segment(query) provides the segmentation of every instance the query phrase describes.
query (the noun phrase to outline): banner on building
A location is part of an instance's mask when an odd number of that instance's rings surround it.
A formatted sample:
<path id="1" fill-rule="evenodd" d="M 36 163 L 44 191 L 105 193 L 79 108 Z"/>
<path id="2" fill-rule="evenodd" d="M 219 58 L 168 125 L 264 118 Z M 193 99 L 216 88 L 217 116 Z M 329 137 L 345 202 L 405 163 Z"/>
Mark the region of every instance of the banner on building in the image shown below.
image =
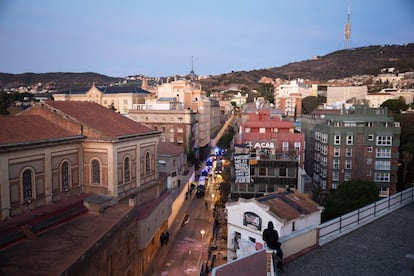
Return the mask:
<path id="1" fill-rule="evenodd" d="M 250 154 L 236 154 L 238 155 L 234 155 L 235 173 L 235 184 L 242 183 L 250 183 L 250 163 L 249 165 Z"/>

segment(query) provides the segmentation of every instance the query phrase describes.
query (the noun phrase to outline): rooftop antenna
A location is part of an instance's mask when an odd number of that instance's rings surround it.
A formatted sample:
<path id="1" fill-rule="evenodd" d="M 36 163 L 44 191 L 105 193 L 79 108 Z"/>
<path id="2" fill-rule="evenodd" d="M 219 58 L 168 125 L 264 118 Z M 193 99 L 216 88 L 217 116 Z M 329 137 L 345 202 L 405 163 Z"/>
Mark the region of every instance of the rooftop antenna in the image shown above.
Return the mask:
<path id="1" fill-rule="evenodd" d="M 345 25 L 344 37 L 346 42 L 346 49 L 350 48 L 349 47 L 349 42 L 351 35 L 351 31 L 350 14 L 350 0 L 348 0 L 348 6 L 347 23 Z"/>
<path id="2" fill-rule="evenodd" d="M 193 56 L 191 56 L 191 71 L 188 75 L 192 81 L 196 76 L 196 75 L 193 68 Z"/>

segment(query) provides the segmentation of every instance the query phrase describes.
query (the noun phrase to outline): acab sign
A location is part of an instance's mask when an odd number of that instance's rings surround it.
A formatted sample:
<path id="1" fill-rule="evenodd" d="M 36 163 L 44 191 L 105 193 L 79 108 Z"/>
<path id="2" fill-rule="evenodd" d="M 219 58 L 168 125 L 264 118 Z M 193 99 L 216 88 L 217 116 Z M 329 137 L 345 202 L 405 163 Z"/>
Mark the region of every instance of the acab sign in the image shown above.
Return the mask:
<path id="1" fill-rule="evenodd" d="M 250 148 L 253 148 L 258 149 L 256 148 L 263 149 L 271 149 L 275 148 L 274 143 L 272 142 L 253 142 L 249 141 L 247 143 Z"/>

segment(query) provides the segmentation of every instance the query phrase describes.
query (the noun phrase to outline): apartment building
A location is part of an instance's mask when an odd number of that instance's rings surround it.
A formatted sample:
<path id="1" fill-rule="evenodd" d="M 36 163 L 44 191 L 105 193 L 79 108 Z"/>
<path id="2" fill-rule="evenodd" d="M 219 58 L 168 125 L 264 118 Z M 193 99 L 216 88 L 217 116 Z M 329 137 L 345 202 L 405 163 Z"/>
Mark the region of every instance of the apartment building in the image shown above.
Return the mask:
<path id="1" fill-rule="evenodd" d="M 135 104 L 129 112 L 129 117 L 134 120 L 145 124 L 155 129 L 162 131 L 161 141 L 168 141 L 186 145 L 187 152 L 194 149 L 197 157 L 202 158 L 208 156 L 211 137 L 220 127 L 220 108 L 218 103 L 207 98 L 196 84 L 187 80 L 177 80 L 159 85 L 156 97 L 147 97 L 144 104 Z"/>
<path id="2" fill-rule="evenodd" d="M 374 181 L 377 185 L 381 196 L 386 196 L 396 191 L 400 136 L 401 129 L 399 123 L 394 121 L 393 117 L 388 115 L 386 109 L 372 109 L 365 106 L 354 106 L 354 108 L 347 111 L 343 110 L 340 114 L 325 115 L 320 121 L 314 125 L 313 148 L 313 182 L 321 188 L 329 190 L 337 188 L 339 184 L 354 179 L 361 179 Z"/>
<path id="3" fill-rule="evenodd" d="M 296 130 L 292 121 L 284 121 L 279 114 L 275 113 L 269 108 L 263 108 L 242 115 L 242 120 L 239 124 L 239 131 L 236 135 L 235 140 L 234 152 L 235 175 L 236 177 L 235 182 L 231 187 L 231 193 L 233 198 L 243 197 L 247 198 L 261 196 L 267 193 L 276 191 L 280 188 L 286 188 L 286 186 L 297 188 L 299 169 L 303 167 L 304 157 L 304 135 Z"/>
<path id="4" fill-rule="evenodd" d="M 312 91 L 312 87 L 302 80 L 299 79 L 286 82 L 279 80 L 276 81 L 275 85 L 274 98 L 274 102 L 275 108 L 281 109 L 283 113 L 286 117 L 301 117 L 302 111 L 302 98 L 311 95 Z"/>

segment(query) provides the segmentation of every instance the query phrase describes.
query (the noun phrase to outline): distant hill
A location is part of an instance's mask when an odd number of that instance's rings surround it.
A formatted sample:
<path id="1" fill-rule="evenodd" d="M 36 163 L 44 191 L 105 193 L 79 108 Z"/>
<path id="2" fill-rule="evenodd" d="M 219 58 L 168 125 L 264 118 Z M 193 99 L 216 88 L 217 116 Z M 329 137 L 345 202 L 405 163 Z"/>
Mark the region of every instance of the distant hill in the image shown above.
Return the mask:
<path id="1" fill-rule="evenodd" d="M 47 89 L 51 89 L 62 90 L 70 88 L 82 88 L 91 86 L 93 82 L 100 85 L 108 85 L 111 83 L 118 82 L 122 78 L 116 78 L 90 72 L 82 73 L 53 72 L 55 73 L 30 73 L 16 74 L 0 73 L 0 89 L 5 88 L 16 88 L 22 86 L 26 86 L 35 85 L 42 82 L 42 86 Z"/>
<path id="2" fill-rule="evenodd" d="M 265 69 L 246 71 L 233 72 L 214 76 L 201 80 L 203 90 L 207 91 L 227 89 L 231 87 L 256 89 L 260 84 L 257 82 L 263 77 L 287 79 L 292 79 L 299 78 L 325 81 L 332 79 L 350 77 L 354 75 L 370 74 L 375 75 L 379 73 L 382 68 L 393 67 L 401 72 L 414 71 L 414 42 L 406 45 L 397 45 L 371 46 L 337 51 L 311 60 L 290 63 L 284 66 Z M 88 87 L 94 82 L 99 85 L 107 85 L 121 80 L 122 79 L 89 72 L 85 73 L 71 73 L 59 72 L 57 73 L 44 73 L 40 74 L 34 73 L 14 74 L 0 73 L 0 89 L 10 87 L 15 87 L 33 85 L 38 83 L 42 83 L 43 87 L 50 87 L 58 91 L 63 89 Z"/>
<path id="3" fill-rule="evenodd" d="M 258 81 L 262 77 L 289 79 L 299 78 L 324 81 L 335 79 L 350 77 L 356 75 L 368 74 L 377 75 L 382 68 L 394 67 L 400 72 L 414 71 L 414 43 L 401 46 L 397 45 L 377 46 L 371 46 L 338 51 L 310 60 L 290 63 L 284 66 L 258 70 L 234 72 L 215 76 L 202 80 L 203 91 L 227 89 L 231 87 L 238 87 L 239 89 L 243 87 L 254 88 L 259 86 Z"/>

